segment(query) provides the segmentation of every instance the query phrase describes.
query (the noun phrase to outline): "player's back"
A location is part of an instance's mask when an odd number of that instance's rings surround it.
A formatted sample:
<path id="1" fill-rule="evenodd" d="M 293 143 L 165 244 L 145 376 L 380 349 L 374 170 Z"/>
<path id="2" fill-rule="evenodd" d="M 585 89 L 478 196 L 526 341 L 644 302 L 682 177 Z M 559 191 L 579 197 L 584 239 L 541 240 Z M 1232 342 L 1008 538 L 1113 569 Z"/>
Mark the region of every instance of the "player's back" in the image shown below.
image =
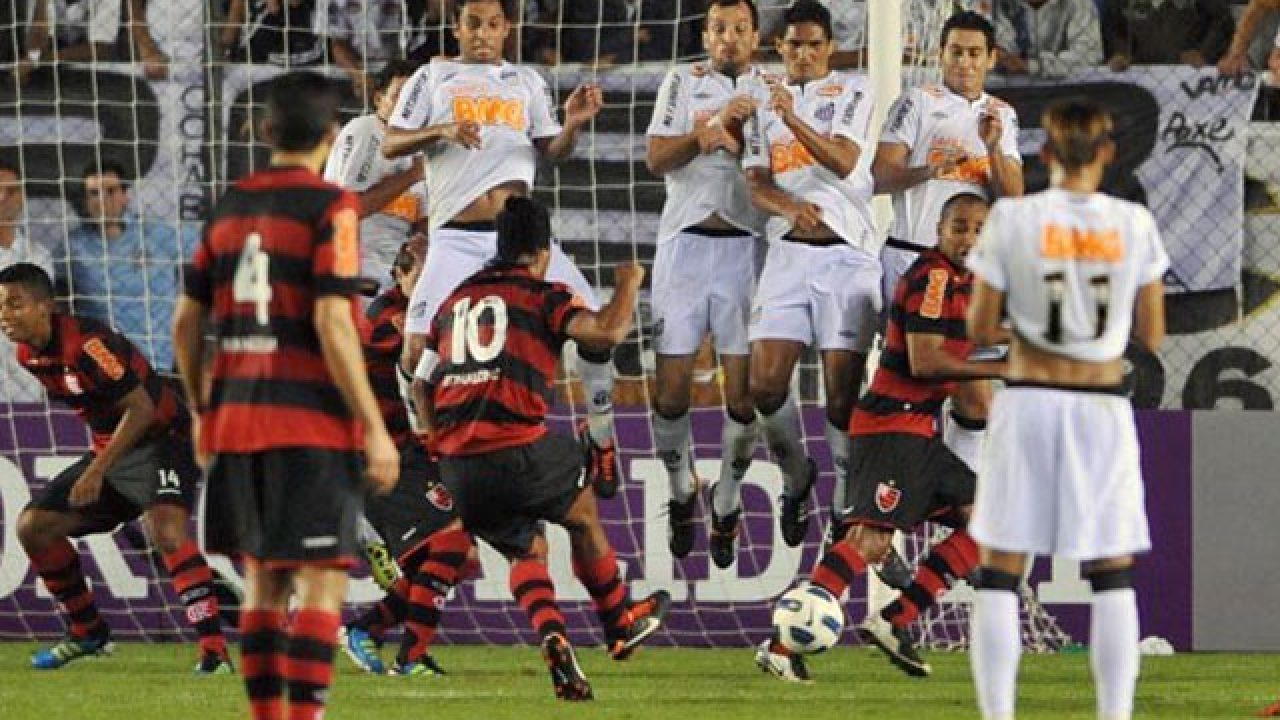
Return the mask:
<path id="1" fill-rule="evenodd" d="M 444 302 L 433 323 L 427 346 L 440 358 L 434 381 L 434 407 L 439 446 L 442 455 L 468 455 L 531 443 L 546 434 L 545 417 L 552 397 L 560 352 L 566 338 L 565 329 L 580 304 L 566 285 L 538 280 L 522 267 L 490 267 L 469 278 Z"/>
<path id="2" fill-rule="evenodd" d="M 984 280 L 1004 291 L 1006 308 L 1016 336 L 1032 350 L 1083 363 L 1112 363 L 1123 356 L 1132 328 L 1135 304 L 1139 289 L 1159 279 L 1169 265 L 1153 217 L 1146 208 L 1099 193 L 1074 193 L 1057 188 L 1025 197 L 1002 199 L 993 206 L 980 241 L 970 256 L 969 265 Z"/>
<path id="3" fill-rule="evenodd" d="M 277 447 L 322 447 L 348 450 L 356 447 L 352 415 L 328 372 L 314 320 L 317 298 L 322 295 L 350 295 L 355 291 L 358 272 L 358 201 L 349 193 L 302 168 L 279 167 L 262 171 L 238 182 L 218 203 L 192 265 L 196 292 L 209 298 L 217 352 L 212 371 L 213 387 L 202 443 L 213 452 L 254 452 Z"/>
<path id="4" fill-rule="evenodd" d="M 409 300 L 398 286 L 393 286 L 374 300 L 366 309 L 364 320 L 360 326 L 362 348 L 369 379 L 385 425 L 398 446 L 410 439 L 411 431 L 406 407 L 401 395 L 396 375 L 403 344 L 403 327 Z"/>

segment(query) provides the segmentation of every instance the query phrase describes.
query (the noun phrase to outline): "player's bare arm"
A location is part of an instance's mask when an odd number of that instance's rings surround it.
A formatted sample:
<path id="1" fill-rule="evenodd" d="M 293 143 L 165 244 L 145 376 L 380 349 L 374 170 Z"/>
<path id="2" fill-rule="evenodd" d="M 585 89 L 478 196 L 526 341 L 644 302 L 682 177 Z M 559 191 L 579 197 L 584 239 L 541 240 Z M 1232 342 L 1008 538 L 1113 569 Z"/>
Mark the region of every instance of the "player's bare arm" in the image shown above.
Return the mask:
<path id="1" fill-rule="evenodd" d="M 139 384 L 117 402 L 117 408 L 122 411 L 121 418 L 106 446 L 95 454 L 94 458 L 70 491 L 69 499 L 72 506 L 89 505 L 98 499 L 106 473 L 118 459 L 134 447 L 152 426 L 155 413 L 154 403 L 143 386 Z"/>
<path id="2" fill-rule="evenodd" d="M 609 302 L 598 311 L 594 312 L 584 310 L 576 313 L 570 321 L 566 329 L 566 334 L 580 343 L 594 349 L 607 349 L 621 343 L 632 329 L 636 299 L 644 278 L 644 268 L 636 262 L 615 267 L 616 289 Z"/>
<path id="3" fill-rule="evenodd" d="M 1280 0 L 1251 0 L 1241 16 L 1228 51 L 1223 55 L 1218 64 L 1220 74 L 1233 76 L 1243 73 L 1248 67 L 1247 51 L 1261 21 L 1268 11 L 1280 9 Z"/>
<path id="4" fill-rule="evenodd" d="M 943 148 L 936 159 L 924 165 L 912 167 L 907 166 L 911 149 L 904 143 L 880 143 L 873 161 L 872 170 L 876 193 L 897 193 L 951 172 L 967 158 L 954 147 Z"/>
<path id="5" fill-rule="evenodd" d="M 1164 304 L 1164 287 L 1162 281 L 1158 280 L 1140 287 L 1135 303 L 1132 338 L 1150 352 L 1157 353 L 1166 335 Z"/>
<path id="6" fill-rule="evenodd" d="M 1007 372 L 1007 365 L 1003 362 L 992 362 L 974 361 L 952 355 L 944 348 L 945 336 L 933 333 L 910 333 L 906 333 L 906 347 L 912 375 L 919 378 L 960 380 L 983 379 L 1001 377 Z"/>
<path id="7" fill-rule="evenodd" d="M 360 205 L 359 216 L 364 218 L 377 213 L 424 178 L 424 160 L 421 156 L 417 156 L 411 167 L 388 176 L 375 183 L 366 190 L 359 193 Z"/>
<path id="8" fill-rule="evenodd" d="M 1004 293 L 996 289 L 981 278 L 975 277 L 966 320 L 966 328 L 970 339 L 980 346 L 996 345 L 1008 340 L 1008 330 L 1001 327 L 1004 302 Z"/>
<path id="9" fill-rule="evenodd" d="M 979 132 L 990 160 L 990 177 L 989 186 L 995 197 L 1022 196 L 1025 191 L 1022 168 L 1018 160 L 1005 155 L 1001 150 L 1000 141 L 1004 131 L 1004 125 L 998 112 L 991 112 L 983 115 L 979 123 Z"/>
<path id="10" fill-rule="evenodd" d="M 203 390 L 206 386 L 204 359 L 204 324 L 208 308 L 186 294 L 178 298 L 173 321 L 173 351 L 192 417 L 192 428 L 193 440 L 198 452 L 200 427 L 199 423 L 200 411 L 205 402 Z M 203 466 L 205 458 L 198 456 Z"/>
<path id="11" fill-rule="evenodd" d="M 646 165 L 653 174 L 660 176 L 684 166 L 700 154 L 708 154 L 720 150 L 726 150 L 736 155 L 742 152 L 741 134 L 743 126 L 756 107 L 753 98 L 743 95 L 734 98 L 718 113 L 710 118 L 696 123 L 694 130 L 683 135 L 672 137 L 652 136 L 648 137 L 648 148 L 646 156 Z"/>
<path id="12" fill-rule="evenodd" d="M 814 130 L 794 111 L 794 99 L 790 91 L 781 83 L 769 82 L 770 95 L 769 109 L 776 113 L 796 138 L 809 152 L 817 162 L 839 177 L 844 178 L 853 172 L 860 158 L 861 150 L 857 143 L 846 137 L 828 137 Z"/>
<path id="13" fill-rule="evenodd" d="M 314 322 L 326 366 L 344 399 L 365 429 L 365 449 L 367 464 L 367 475 L 375 490 L 381 493 L 389 492 L 395 485 L 399 472 L 399 455 L 385 427 L 365 371 L 358 333 L 353 318 L 350 298 L 339 295 L 325 295 L 316 300 Z"/>
<path id="14" fill-rule="evenodd" d="M 787 218 L 795 230 L 801 233 L 811 233 L 819 231 L 823 226 L 822 211 L 817 205 L 799 200 L 777 186 L 770 171 L 764 168 L 749 168 L 745 171 L 753 205 L 765 212 Z"/>
<path id="15" fill-rule="evenodd" d="M 481 146 L 480 125 L 475 122 L 468 121 L 459 123 L 445 123 L 414 130 L 394 127 L 389 127 L 382 148 L 383 157 L 394 158 L 405 156 L 422 151 L 438 142 L 452 142 L 469 149 L 476 149 Z"/>
<path id="16" fill-rule="evenodd" d="M 534 143 L 543 157 L 553 161 L 557 161 L 568 157 L 576 144 L 579 132 L 599 113 L 603 106 L 603 93 L 601 87 L 593 83 L 586 83 L 576 88 L 565 101 L 564 107 L 565 117 L 561 133 L 553 138 L 534 139 Z"/>

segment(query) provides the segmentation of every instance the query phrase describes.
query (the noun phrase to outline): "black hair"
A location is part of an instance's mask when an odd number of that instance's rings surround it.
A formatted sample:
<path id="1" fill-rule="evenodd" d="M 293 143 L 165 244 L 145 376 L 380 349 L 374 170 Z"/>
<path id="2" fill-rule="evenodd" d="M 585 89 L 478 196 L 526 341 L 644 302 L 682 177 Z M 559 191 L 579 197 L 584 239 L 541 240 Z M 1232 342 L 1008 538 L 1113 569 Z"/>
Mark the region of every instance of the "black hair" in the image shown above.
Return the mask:
<path id="1" fill-rule="evenodd" d="M 748 7 L 752 22 L 752 30 L 759 30 L 759 14 L 754 0 L 711 0 L 708 2 L 706 19 L 709 21 L 710 17 L 710 8 L 715 7 L 731 8 L 741 5 L 745 5 Z"/>
<path id="2" fill-rule="evenodd" d="M 948 198 L 942 207 L 939 216 L 939 224 L 946 218 L 953 207 L 962 203 L 975 202 L 981 203 L 985 206 L 989 206 L 990 202 L 987 198 L 980 194 L 968 191 L 960 191 Z"/>
<path id="3" fill-rule="evenodd" d="M 519 264 L 522 260 L 550 247 L 551 235 L 550 215 L 545 207 L 531 198 L 520 196 L 511 196 L 505 201 L 504 206 L 495 219 L 497 234 L 497 260 L 504 264 Z"/>
<path id="4" fill-rule="evenodd" d="M 128 176 L 122 164 L 112 159 L 92 160 L 83 167 L 80 176 L 82 182 L 91 176 L 101 176 L 109 174 L 114 174 L 127 188 L 128 184 Z"/>
<path id="5" fill-rule="evenodd" d="M 459 19 L 465 6 L 472 3 L 491 2 L 497 2 L 500 6 L 506 19 L 512 20 L 515 16 L 512 10 L 509 6 L 508 0 L 454 0 L 454 18 L 455 22 Z"/>
<path id="6" fill-rule="evenodd" d="M 408 78 L 417 70 L 418 65 L 406 59 L 397 58 L 388 62 L 377 75 L 373 89 L 376 93 L 384 93 L 396 78 Z"/>
<path id="7" fill-rule="evenodd" d="M 341 94 L 334 82 L 316 72 L 291 72 L 272 81 L 267 92 L 267 117 L 269 121 L 270 143 L 274 150 L 288 152 L 307 152 L 319 145 L 336 121 Z"/>
<path id="8" fill-rule="evenodd" d="M 392 279 L 396 278 L 395 271 L 399 271 L 403 274 L 408 274 L 412 269 L 416 261 L 416 257 L 410 248 L 410 242 L 405 242 L 400 247 L 392 263 Z"/>
<path id="9" fill-rule="evenodd" d="M 788 27 L 802 23 L 816 23 L 823 29 L 827 40 L 834 40 L 834 33 L 831 14 L 828 8 L 815 0 L 796 0 L 784 13 L 784 27 Z"/>
<path id="10" fill-rule="evenodd" d="M 14 155 L 6 153 L 0 153 L 0 170 L 6 170 L 12 173 L 21 181 L 22 175 L 19 158 Z"/>
<path id="11" fill-rule="evenodd" d="M 994 51 L 996 47 L 995 29 L 990 21 L 981 14 L 971 11 L 963 11 L 954 14 L 946 21 L 941 31 L 939 48 L 946 46 L 950 32 L 954 30 L 967 30 L 980 32 L 984 35 L 988 52 Z"/>
<path id="12" fill-rule="evenodd" d="M 1041 123 L 1046 132 L 1046 145 L 1050 153 L 1069 171 L 1077 170 L 1094 162 L 1101 148 L 1112 139 L 1113 121 L 1107 110 L 1094 101 L 1082 98 L 1069 98 L 1054 102 L 1043 113 Z"/>
<path id="13" fill-rule="evenodd" d="M 51 300 L 54 296 L 54 289 L 52 281 L 43 268 L 31 263 L 17 263 L 0 270 L 0 285 L 15 284 L 22 286 L 37 300 Z"/>

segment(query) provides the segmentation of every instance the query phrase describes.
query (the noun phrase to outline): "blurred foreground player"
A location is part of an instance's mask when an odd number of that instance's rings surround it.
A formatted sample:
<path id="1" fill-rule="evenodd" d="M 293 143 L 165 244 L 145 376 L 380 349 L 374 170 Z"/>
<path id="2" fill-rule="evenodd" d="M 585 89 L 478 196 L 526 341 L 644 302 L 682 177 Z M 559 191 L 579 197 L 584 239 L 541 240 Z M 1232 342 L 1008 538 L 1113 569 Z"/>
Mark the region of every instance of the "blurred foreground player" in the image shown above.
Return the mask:
<path id="1" fill-rule="evenodd" d="M 161 555 L 190 622 L 199 634 L 201 654 L 196 673 L 219 674 L 232 672 L 221 627 L 212 571 L 187 531 L 187 521 L 196 496 L 199 473 L 192 451 L 188 411 L 171 385 L 154 373 L 146 359 L 125 337 L 97 321 L 56 312 L 50 277 L 35 264 L 19 263 L 0 271 L 0 329 L 16 344 L 19 363 L 42 383 L 51 398 L 72 407 L 88 425 L 92 434 L 92 450 L 60 474 L 17 516 L 17 535 L 38 574 L 71 622 L 68 638 L 31 656 L 36 669 L 56 669 L 80 657 L 111 652 L 110 631 L 98 612 L 70 538 L 112 531 L 142 514 L 149 538 Z"/>
<path id="2" fill-rule="evenodd" d="M 357 550 L 356 523 L 363 505 L 361 448 L 365 450 L 368 478 L 376 489 L 388 492 L 397 480 L 399 459 L 365 375 L 354 315 L 359 278 L 358 199 L 317 175 L 336 132 L 337 93 L 329 81 L 316 74 L 294 73 L 275 80 L 269 90 L 263 132 L 272 144 L 271 167 L 237 182 L 219 202 L 193 259 L 175 315 L 175 349 L 186 390 L 198 411 L 197 446 L 203 460 L 211 456 L 206 499 L 206 540 L 210 550 L 244 559 L 245 593 L 241 614 L 242 668 L 253 718 L 283 718 L 286 684 L 290 720 L 311 720 L 324 716 L 349 567 Z M 215 346 L 211 369 L 205 367 L 203 329 L 207 318 Z M 292 594 L 296 611 L 286 617 Z"/>
<path id="3" fill-rule="evenodd" d="M 607 649 L 613 660 L 624 660 L 659 627 L 670 607 L 670 595 L 663 590 L 631 603 L 616 558 L 599 519 L 594 492 L 587 492 L 581 454 L 573 438 L 548 432 L 545 419 L 561 349 L 570 338 L 590 348 L 611 348 L 629 333 L 643 271 L 636 263 L 617 267 L 614 297 L 598 311 L 588 311 L 566 285 L 544 281 L 552 257 L 550 219 L 546 209 L 526 197 L 509 197 L 497 217 L 497 260 L 464 282 L 446 300 L 431 325 L 422 358 L 415 372 L 413 398 L 439 456 L 442 477 L 452 494 L 465 527 L 511 560 L 510 587 L 540 638 L 557 696 L 566 700 L 591 700 L 593 693 L 575 658 L 547 568 L 547 544 L 541 524 L 548 520 L 569 530 L 575 574 L 591 596 L 605 633 Z"/>

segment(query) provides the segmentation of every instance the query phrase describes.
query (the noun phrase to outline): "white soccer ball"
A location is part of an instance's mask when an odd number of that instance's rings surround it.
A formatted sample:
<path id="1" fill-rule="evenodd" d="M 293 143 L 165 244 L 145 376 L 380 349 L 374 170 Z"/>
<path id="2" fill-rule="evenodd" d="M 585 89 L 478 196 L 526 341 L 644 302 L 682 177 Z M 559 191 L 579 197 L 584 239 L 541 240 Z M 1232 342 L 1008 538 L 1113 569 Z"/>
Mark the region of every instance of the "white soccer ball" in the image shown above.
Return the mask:
<path id="1" fill-rule="evenodd" d="M 792 651 L 801 654 L 819 653 L 828 650 L 839 641 L 844 625 L 844 615 L 840 602 L 827 591 L 819 586 L 805 584 L 791 589 L 778 600 L 773 613 L 772 620 L 780 642 Z"/>

